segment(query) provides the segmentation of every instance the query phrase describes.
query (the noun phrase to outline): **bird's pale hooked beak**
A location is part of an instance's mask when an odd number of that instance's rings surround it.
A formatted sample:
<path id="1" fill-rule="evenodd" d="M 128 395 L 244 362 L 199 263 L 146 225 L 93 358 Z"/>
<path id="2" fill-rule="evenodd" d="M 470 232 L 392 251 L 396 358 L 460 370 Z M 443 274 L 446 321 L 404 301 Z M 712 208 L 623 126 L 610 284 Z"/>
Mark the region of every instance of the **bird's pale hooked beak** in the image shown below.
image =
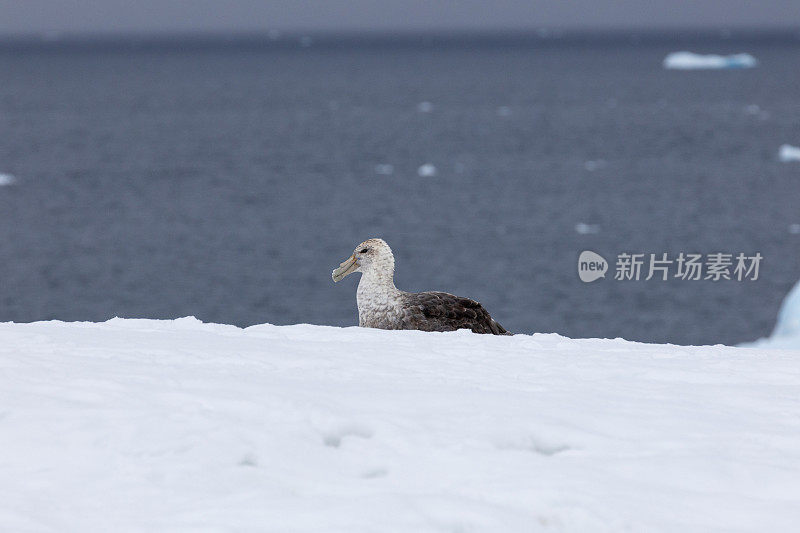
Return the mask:
<path id="1" fill-rule="evenodd" d="M 348 259 L 341 263 L 340 266 L 332 271 L 332 278 L 334 282 L 338 282 L 348 275 L 355 271 L 359 266 L 357 261 L 354 255 L 351 255 Z"/>

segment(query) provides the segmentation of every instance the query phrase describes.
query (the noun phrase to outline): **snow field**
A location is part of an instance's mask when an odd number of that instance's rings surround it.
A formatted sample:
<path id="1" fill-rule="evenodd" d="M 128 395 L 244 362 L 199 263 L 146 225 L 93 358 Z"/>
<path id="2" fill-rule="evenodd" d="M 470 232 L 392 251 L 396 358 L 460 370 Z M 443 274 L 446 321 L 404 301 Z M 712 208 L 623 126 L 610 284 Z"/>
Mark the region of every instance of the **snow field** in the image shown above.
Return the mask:
<path id="1" fill-rule="evenodd" d="M 493 337 L 463 332 L 433 333 L 310 326 L 258 326 L 242 329 L 184 318 L 172 321 L 114 319 L 104 323 L 0 323 L 0 531 L 266 531 L 270 532 L 795 531 L 800 519 L 800 351 L 651 345 L 615 340 L 573 340 L 552 334 Z"/>

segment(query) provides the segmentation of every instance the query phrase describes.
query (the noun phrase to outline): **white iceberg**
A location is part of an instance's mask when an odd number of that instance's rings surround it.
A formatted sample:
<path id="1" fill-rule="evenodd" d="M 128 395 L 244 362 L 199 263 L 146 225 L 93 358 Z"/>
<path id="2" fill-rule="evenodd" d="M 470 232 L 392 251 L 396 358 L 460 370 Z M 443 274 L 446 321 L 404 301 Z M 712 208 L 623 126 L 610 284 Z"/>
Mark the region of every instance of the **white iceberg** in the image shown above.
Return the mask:
<path id="1" fill-rule="evenodd" d="M 467 332 L 435 333 L 296 325 L 240 328 L 185 319 L 170 321 L 116 319 L 103 323 L 0 323 L 0 443 L 0 531 L 246 531 L 430 533 L 448 531 L 520 533 L 534 531 L 602 532 L 617 531 L 795 531 L 800 520 L 800 351 L 641 344 L 619 340 L 574 340 L 553 334 L 498 337 Z"/>
<path id="2" fill-rule="evenodd" d="M 429 113 L 433 111 L 434 107 L 433 103 L 426 101 L 424 101 L 417 104 L 417 111 L 423 113 Z"/>
<path id="3" fill-rule="evenodd" d="M 663 61 L 664 68 L 669 69 L 687 70 L 708 69 L 728 69 L 751 68 L 756 66 L 758 62 L 752 55 L 744 53 L 724 56 L 712 54 L 706 55 L 693 53 L 686 51 L 669 53 Z"/>
<path id="4" fill-rule="evenodd" d="M 800 342 L 800 282 L 798 282 L 784 299 L 778 314 L 777 323 L 771 337 L 796 337 Z"/>
<path id="5" fill-rule="evenodd" d="M 800 161 L 800 147 L 796 147 L 788 144 L 783 144 L 785 145 L 780 146 L 778 156 L 779 161 L 784 162 L 789 162 Z"/>
<path id="6" fill-rule="evenodd" d="M 796 349 L 800 350 L 800 280 L 790 291 L 784 299 L 781 305 L 778 315 L 775 327 L 769 337 L 760 339 L 752 343 L 746 343 L 741 346 L 787 349 Z M 792 228 L 790 225 L 790 233 Z"/>
<path id="7" fill-rule="evenodd" d="M 438 173 L 437 168 L 433 164 L 427 163 L 420 166 L 417 171 L 418 176 L 423 177 L 435 177 Z"/>
<path id="8" fill-rule="evenodd" d="M 12 175 L 8 174 L 0 173 L 0 186 L 7 186 L 12 185 L 16 182 L 16 178 Z"/>

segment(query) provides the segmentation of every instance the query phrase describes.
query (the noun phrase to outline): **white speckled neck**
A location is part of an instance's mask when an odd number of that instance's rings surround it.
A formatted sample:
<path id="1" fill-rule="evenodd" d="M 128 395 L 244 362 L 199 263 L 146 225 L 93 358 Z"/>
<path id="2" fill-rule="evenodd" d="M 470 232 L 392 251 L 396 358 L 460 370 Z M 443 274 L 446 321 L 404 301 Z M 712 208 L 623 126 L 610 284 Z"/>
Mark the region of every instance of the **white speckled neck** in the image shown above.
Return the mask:
<path id="1" fill-rule="evenodd" d="M 393 319 L 400 309 L 402 292 L 395 287 L 393 279 L 394 269 L 394 260 L 390 253 L 361 268 L 362 275 L 357 290 L 357 302 L 359 314 L 359 325 L 367 327 L 378 327 L 386 321 Z"/>

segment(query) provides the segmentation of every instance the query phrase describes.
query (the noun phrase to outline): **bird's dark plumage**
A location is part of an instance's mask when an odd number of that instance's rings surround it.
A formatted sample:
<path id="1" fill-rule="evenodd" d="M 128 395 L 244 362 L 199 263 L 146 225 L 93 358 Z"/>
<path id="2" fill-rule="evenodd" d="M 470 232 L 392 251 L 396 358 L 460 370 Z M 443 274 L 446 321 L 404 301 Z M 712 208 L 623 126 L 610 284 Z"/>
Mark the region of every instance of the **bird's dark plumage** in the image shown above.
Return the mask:
<path id="1" fill-rule="evenodd" d="M 493 319 L 480 303 L 468 298 L 460 297 L 445 292 L 423 292 L 421 293 L 404 293 L 402 298 L 403 304 L 403 314 L 401 320 L 404 329 L 417 329 L 427 331 L 452 331 L 460 329 L 469 329 L 475 333 L 500 335 L 509 333 L 500 324 Z"/>

